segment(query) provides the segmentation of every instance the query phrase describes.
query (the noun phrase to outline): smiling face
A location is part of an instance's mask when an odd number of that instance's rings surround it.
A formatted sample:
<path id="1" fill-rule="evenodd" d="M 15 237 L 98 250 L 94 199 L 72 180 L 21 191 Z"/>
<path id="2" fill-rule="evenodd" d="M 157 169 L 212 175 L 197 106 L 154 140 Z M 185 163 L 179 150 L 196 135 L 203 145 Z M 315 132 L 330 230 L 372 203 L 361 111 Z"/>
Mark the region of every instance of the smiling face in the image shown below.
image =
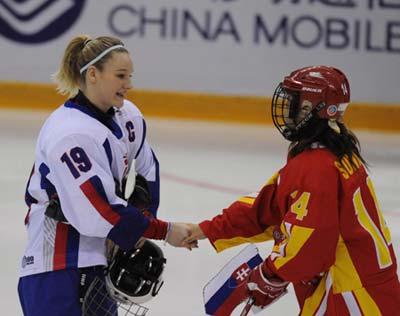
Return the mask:
<path id="1" fill-rule="evenodd" d="M 113 106 L 120 108 L 122 106 L 128 90 L 132 88 L 131 80 L 133 69 L 132 61 L 128 53 L 124 52 L 112 52 L 109 57 L 103 65 L 101 70 L 94 66 L 90 66 L 86 75 L 86 85 L 83 89 L 83 91 L 90 101 L 96 105 L 101 111 L 106 112 Z"/>

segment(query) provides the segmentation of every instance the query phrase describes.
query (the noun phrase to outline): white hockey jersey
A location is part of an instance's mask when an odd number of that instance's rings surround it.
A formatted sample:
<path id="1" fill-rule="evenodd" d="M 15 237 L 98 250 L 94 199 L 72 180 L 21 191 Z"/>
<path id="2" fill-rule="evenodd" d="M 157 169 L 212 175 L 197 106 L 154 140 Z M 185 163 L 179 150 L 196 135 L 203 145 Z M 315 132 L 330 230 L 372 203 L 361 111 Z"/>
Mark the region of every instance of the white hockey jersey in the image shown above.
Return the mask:
<path id="1" fill-rule="evenodd" d="M 159 199 L 159 171 L 158 162 L 146 139 L 146 126 L 142 115 L 136 106 L 129 101 L 125 101 L 121 109 L 112 109 L 108 115 L 100 112 L 90 105 L 81 92 L 76 99 L 68 101 L 50 115 L 41 129 L 36 146 L 35 161 L 27 186 L 25 199 L 29 209 L 25 222 L 28 234 L 28 242 L 21 264 L 21 276 L 62 269 L 106 264 L 105 249 L 105 241 L 107 237 L 123 248 L 131 248 L 142 235 L 148 225 L 148 218 L 116 194 L 134 159 L 136 171 L 148 179 L 153 199 L 152 212 L 155 216 Z M 46 216 L 45 212 L 50 199 L 57 194 L 63 213 L 69 223 L 60 222 Z"/>

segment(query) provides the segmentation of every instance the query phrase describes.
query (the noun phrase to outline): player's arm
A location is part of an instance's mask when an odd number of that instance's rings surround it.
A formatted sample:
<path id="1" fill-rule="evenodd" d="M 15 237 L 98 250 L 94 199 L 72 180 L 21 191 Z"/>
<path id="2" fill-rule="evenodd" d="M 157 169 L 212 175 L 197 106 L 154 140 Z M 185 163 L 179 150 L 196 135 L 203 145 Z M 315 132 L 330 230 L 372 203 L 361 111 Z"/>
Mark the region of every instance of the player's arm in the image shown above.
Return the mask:
<path id="1" fill-rule="evenodd" d="M 62 211 L 68 222 L 83 235 L 95 237 L 109 238 L 122 248 L 127 249 L 132 248 L 141 236 L 158 239 L 162 239 L 166 236 L 168 224 L 164 222 L 147 218 L 137 209 L 116 195 L 115 185 L 105 150 L 97 142 L 86 135 L 73 135 L 65 138 L 47 151 L 49 166 L 43 164 L 42 171 L 43 183 L 53 184 L 57 191 Z"/>
<path id="2" fill-rule="evenodd" d="M 148 185 L 151 195 L 151 205 L 148 210 L 153 214 L 154 217 L 157 217 L 157 211 L 159 206 L 160 196 L 160 186 L 159 163 L 157 158 L 154 152 L 148 142 L 146 137 L 147 133 L 146 123 L 142 116 L 138 116 L 134 121 L 136 125 L 138 130 L 137 149 L 135 155 L 135 166 L 136 172 L 144 177 L 147 181 Z"/>
<path id="3" fill-rule="evenodd" d="M 278 275 L 282 280 L 293 282 L 308 281 L 327 271 L 334 262 L 335 258 L 336 249 L 339 237 L 339 213 L 337 180 L 337 173 L 333 170 L 324 170 L 324 178 L 317 174 L 309 174 L 310 179 L 309 183 L 300 188 L 293 190 L 288 202 L 288 209 L 280 228 L 283 235 L 282 241 L 275 245 L 272 252 L 265 262 L 265 269 L 272 275 Z"/>
<path id="4" fill-rule="evenodd" d="M 296 174 L 291 173 L 292 176 L 289 195 L 287 199 L 287 210 L 283 221 L 280 227 L 281 234 L 276 234 L 276 243 L 270 256 L 262 263 L 252 271 L 247 281 L 248 294 L 252 297 L 254 305 L 263 308 L 271 304 L 287 292 L 286 288 L 289 282 L 297 283 L 301 281 L 308 287 L 314 287 L 319 281 L 321 274 L 326 272 L 334 262 L 337 244 L 339 236 L 338 209 L 337 174 L 323 167 L 324 178 L 320 176 L 322 170 L 308 170 L 304 168 Z M 305 172 L 306 176 L 302 177 L 300 172 Z M 296 293 L 298 297 L 304 294 Z M 289 179 L 285 179 L 287 184 Z"/>
<path id="5" fill-rule="evenodd" d="M 236 201 L 227 208 L 223 210 L 222 214 L 216 216 L 210 220 L 207 220 L 200 223 L 198 229 L 211 243 L 218 252 L 237 245 L 248 242 L 260 242 L 272 239 L 272 234 L 274 229 L 281 221 L 281 216 L 275 201 L 276 185 L 278 174 L 276 174 L 267 183 L 258 194 L 251 196 L 245 196 Z"/>

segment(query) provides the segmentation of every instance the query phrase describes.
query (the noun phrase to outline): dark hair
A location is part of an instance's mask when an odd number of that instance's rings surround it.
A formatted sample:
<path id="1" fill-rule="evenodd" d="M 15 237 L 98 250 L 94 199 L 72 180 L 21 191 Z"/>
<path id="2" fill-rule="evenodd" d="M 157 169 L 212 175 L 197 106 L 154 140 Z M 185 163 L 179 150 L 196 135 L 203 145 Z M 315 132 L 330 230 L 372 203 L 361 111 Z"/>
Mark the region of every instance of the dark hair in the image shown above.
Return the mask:
<path id="1" fill-rule="evenodd" d="M 328 125 L 328 119 L 320 119 L 314 118 L 307 127 L 305 127 L 301 137 L 299 140 L 290 144 L 289 149 L 288 157 L 292 158 L 311 147 L 313 143 L 317 142 L 331 151 L 340 161 L 343 157 L 347 156 L 351 164 L 355 167 L 357 167 L 353 160 L 354 155 L 360 159 L 366 167 L 367 166 L 366 162 L 361 155 L 361 147 L 358 138 L 342 123 L 336 122 L 340 130 L 339 134 Z"/>

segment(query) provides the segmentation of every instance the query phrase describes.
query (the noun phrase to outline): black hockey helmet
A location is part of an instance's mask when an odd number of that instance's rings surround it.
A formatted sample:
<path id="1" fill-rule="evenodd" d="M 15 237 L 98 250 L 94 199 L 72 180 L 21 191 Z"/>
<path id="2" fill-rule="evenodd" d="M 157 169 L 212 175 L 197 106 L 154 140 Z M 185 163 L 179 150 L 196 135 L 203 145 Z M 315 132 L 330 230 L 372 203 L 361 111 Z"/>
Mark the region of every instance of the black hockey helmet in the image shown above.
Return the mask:
<path id="1" fill-rule="evenodd" d="M 109 267 L 106 277 L 106 282 L 109 293 L 116 300 L 125 304 L 130 303 L 140 304 L 148 301 L 157 295 L 163 283 L 162 276 L 165 266 L 166 260 L 161 249 L 154 242 L 145 239 L 140 246 L 128 251 L 118 249 L 115 254 Z"/>

